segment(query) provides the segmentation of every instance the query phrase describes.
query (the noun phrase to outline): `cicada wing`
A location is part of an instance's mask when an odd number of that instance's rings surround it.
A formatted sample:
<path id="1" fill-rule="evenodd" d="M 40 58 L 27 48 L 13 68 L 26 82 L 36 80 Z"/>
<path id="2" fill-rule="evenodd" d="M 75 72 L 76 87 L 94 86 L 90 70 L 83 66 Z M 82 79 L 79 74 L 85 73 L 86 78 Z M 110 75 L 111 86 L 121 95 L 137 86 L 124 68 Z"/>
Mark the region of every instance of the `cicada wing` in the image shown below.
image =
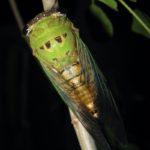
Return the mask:
<path id="1" fill-rule="evenodd" d="M 87 75 L 91 73 L 91 67 L 92 69 L 94 74 L 94 78 L 96 85 L 97 94 L 97 98 L 96 103 L 99 109 L 100 113 L 99 121 L 104 134 L 110 144 L 111 145 L 115 147 L 115 145 L 122 147 L 126 146 L 127 143 L 125 131 L 122 119 L 119 112 L 113 97 L 111 92 L 108 86 L 105 78 L 100 70 L 96 64 L 88 48 L 83 42 L 81 39 L 77 39 L 79 43 L 80 54 L 82 58 L 80 59 L 84 70 L 86 70 L 86 72 L 85 74 Z"/>
<path id="2" fill-rule="evenodd" d="M 82 124 L 92 136 L 94 138 L 97 148 L 103 150 L 111 150 L 111 149 L 103 134 L 99 125 L 98 124 L 97 120 L 91 116 L 91 115 L 87 110 L 83 108 L 77 103 L 74 102 L 74 101 L 62 86 L 62 82 L 64 82 L 63 80 L 59 78 L 58 74 L 57 74 L 54 72 L 49 70 L 45 64 L 41 61 L 40 63 L 44 71 L 51 82 L 63 100 L 76 116 Z"/>

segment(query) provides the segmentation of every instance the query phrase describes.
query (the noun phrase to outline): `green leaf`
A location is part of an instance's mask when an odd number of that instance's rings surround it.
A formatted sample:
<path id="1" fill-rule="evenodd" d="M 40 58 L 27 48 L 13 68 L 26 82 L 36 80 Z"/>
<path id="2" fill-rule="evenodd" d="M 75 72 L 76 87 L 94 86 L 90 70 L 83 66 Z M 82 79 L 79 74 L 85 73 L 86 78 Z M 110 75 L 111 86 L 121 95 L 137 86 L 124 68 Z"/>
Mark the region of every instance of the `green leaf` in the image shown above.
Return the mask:
<path id="1" fill-rule="evenodd" d="M 97 0 L 103 3 L 112 9 L 116 11 L 118 11 L 118 7 L 117 9 L 118 5 L 117 2 L 114 0 Z"/>
<path id="2" fill-rule="evenodd" d="M 113 26 L 110 20 L 106 14 L 101 8 L 94 4 L 91 4 L 90 7 L 90 11 L 91 11 L 93 15 L 95 15 L 96 18 L 101 21 L 101 22 L 103 26 L 103 27 L 109 36 L 113 36 Z"/>
<path id="3" fill-rule="evenodd" d="M 148 16 L 144 13 L 137 9 L 136 8 L 135 12 L 141 19 L 143 22 L 143 24 L 139 23 L 135 18 L 133 18 L 132 27 L 132 31 L 134 31 L 134 32 L 142 35 L 148 38 L 150 38 L 150 17 Z M 147 27 L 146 30 L 143 26 L 143 25 Z"/>

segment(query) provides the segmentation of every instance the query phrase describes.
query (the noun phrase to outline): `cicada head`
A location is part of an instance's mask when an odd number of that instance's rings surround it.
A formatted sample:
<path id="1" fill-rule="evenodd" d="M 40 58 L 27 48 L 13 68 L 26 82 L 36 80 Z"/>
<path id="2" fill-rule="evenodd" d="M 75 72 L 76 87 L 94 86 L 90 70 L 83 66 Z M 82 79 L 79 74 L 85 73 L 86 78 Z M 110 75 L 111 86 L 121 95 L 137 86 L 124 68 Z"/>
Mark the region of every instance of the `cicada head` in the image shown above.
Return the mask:
<path id="1" fill-rule="evenodd" d="M 59 12 L 44 12 L 35 17 L 28 25 L 26 36 L 27 36 L 31 49 L 32 47 L 33 55 L 45 61 L 53 64 L 54 62 L 63 60 L 62 64 L 66 65 L 70 62 L 66 59 L 67 56 L 75 51 L 77 47 L 76 40 L 76 36 L 78 36 L 78 29 L 74 28 L 73 24 L 72 23 L 66 16 L 67 15 L 62 14 Z"/>

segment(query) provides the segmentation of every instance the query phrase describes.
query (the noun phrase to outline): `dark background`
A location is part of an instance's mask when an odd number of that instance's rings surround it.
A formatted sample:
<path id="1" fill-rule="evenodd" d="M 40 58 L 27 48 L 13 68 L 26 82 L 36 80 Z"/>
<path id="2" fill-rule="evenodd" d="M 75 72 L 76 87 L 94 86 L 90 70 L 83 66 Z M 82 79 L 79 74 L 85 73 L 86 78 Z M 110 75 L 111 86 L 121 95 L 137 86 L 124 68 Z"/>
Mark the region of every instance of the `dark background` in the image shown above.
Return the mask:
<path id="1" fill-rule="evenodd" d="M 56 149 L 72 150 L 76 150 L 80 149 L 73 130 L 67 108 L 62 101 L 52 86 L 49 82 L 33 57 L 28 47 L 22 37 L 17 26 L 16 22 L 9 5 L 8 1 L 1 1 L 0 6 L 0 61 L 0 81 L 1 85 L 0 96 L 0 134 L 1 138 L 0 143 L 0 150 L 9 150 L 13 149 L 30 150 Z M 120 12 L 117 13 L 100 4 L 109 15 L 113 23 L 115 31 L 115 34 L 113 38 L 109 38 L 105 33 L 101 25 L 97 19 L 92 16 L 88 9 L 90 2 L 89 0 L 78 0 L 74 1 L 64 0 L 60 0 L 60 6 L 66 10 L 68 16 L 80 30 L 81 36 L 90 49 L 94 57 L 108 80 L 125 124 L 129 143 L 133 144 L 135 148 L 131 150 L 150 150 L 150 130 L 149 115 L 150 111 L 149 80 L 149 60 L 150 40 L 147 39 L 130 31 L 130 27 L 132 20 L 131 16 L 128 13 L 123 7 L 119 5 Z M 27 22 L 31 19 L 38 13 L 42 11 L 41 0 L 26 0 L 22 1 L 16 0 L 24 22 Z M 137 4 L 138 8 L 144 11 L 150 16 L 150 6 L 148 1 L 139 0 Z M 130 2 L 129 4 L 134 8 L 134 4 Z"/>

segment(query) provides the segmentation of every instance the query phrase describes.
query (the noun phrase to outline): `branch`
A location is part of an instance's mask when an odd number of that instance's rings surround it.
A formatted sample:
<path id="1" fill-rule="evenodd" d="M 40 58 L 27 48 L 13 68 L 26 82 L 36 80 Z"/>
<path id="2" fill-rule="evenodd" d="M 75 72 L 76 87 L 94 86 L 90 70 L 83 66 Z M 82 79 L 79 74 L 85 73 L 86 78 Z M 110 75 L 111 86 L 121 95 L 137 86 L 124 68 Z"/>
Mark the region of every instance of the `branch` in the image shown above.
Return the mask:
<path id="1" fill-rule="evenodd" d="M 53 9 L 51 8 L 57 9 L 58 7 L 58 0 L 42 0 L 44 11 L 47 11 Z"/>
<path id="2" fill-rule="evenodd" d="M 84 127 L 78 119 L 70 109 L 69 109 L 72 122 L 73 125 L 77 136 L 78 138 L 79 143 L 82 150 L 97 150 L 95 143 L 92 137 L 91 136 Z"/>
<path id="3" fill-rule="evenodd" d="M 23 27 L 24 29 L 24 24 L 21 16 L 17 6 L 15 0 L 9 0 L 10 5 L 15 18 L 19 28 L 19 29 L 22 34 Z"/>

